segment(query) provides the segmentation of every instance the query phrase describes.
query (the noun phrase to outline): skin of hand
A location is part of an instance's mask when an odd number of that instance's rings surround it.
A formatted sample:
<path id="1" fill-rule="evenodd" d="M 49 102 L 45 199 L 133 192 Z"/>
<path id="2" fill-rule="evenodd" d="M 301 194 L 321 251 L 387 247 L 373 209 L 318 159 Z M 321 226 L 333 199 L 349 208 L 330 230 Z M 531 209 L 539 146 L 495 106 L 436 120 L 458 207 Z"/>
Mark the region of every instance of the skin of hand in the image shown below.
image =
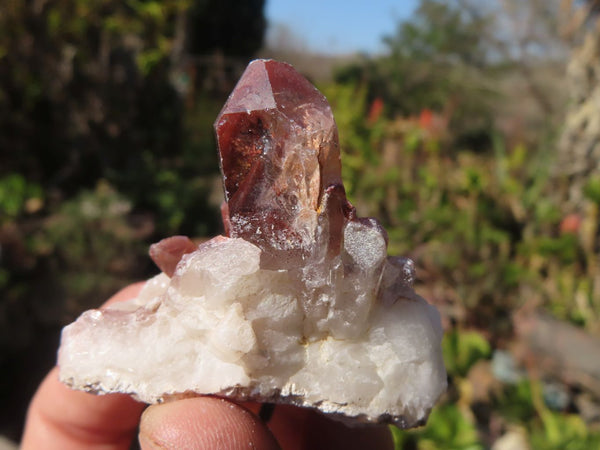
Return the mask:
<path id="1" fill-rule="evenodd" d="M 393 449 L 391 432 L 384 426 L 349 428 L 311 410 L 278 404 L 267 424 L 258 417 L 259 404 L 251 403 L 240 404 L 221 398 L 202 396 L 173 401 L 147 407 L 124 394 L 95 395 L 70 389 L 58 381 L 58 368 L 55 367 L 44 379 L 33 398 L 29 407 L 21 448 L 25 450 L 38 449 L 59 450 L 83 449 L 128 450 L 137 433 L 141 449 L 280 449 L 290 450 L 313 449 Z M 137 283 L 124 289 L 111 298 L 104 306 L 136 297 L 144 283 Z"/>

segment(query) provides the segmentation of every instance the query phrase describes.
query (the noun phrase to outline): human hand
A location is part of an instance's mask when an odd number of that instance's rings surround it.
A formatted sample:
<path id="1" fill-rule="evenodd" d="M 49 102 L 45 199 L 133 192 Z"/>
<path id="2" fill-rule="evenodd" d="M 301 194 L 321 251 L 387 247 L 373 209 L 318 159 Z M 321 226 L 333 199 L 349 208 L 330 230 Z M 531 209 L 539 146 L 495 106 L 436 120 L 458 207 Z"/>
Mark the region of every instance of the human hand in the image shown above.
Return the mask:
<path id="1" fill-rule="evenodd" d="M 206 396 L 185 399 L 150 406 L 134 401 L 129 395 L 113 394 L 99 396 L 70 389 L 58 381 L 58 369 L 54 368 L 42 382 L 30 405 L 21 449 L 101 449 L 105 450 L 128 449 L 137 432 L 141 449 L 281 449 L 289 450 L 312 449 L 384 449 L 393 448 L 390 432 L 386 427 L 349 428 L 311 410 L 284 405 L 277 405 L 270 420 L 266 423 L 258 417 L 259 404 L 249 403 L 240 404 L 224 399 Z M 144 284 L 138 283 L 124 289 L 111 298 L 105 305 L 135 297 Z"/>

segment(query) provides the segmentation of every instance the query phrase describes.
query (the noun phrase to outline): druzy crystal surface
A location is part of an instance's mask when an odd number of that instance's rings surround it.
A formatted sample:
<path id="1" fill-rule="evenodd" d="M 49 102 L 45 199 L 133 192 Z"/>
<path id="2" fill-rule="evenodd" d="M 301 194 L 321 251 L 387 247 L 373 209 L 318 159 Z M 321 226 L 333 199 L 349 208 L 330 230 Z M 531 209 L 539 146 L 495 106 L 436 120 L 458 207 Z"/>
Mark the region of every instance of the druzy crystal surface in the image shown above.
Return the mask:
<path id="1" fill-rule="evenodd" d="M 337 131 L 331 109 L 324 96 L 288 64 L 259 59 L 250 64 L 215 122 L 226 198 L 222 211 L 226 233 L 198 246 L 186 237 L 174 236 L 151 246 L 150 254 L 162 272 L 148 281 L 138 298 L 100 310 L 89 311 L 64 329 L 59 354 L 60 380 L 75 388 L 98 393 L 125 392 L 149 404 L 195 394 L 213 394 L 244 400 L 293 404 L 313 408 L 350 422 L 393 423 L 405 428 L 422 423 L 447 385 L 440 347 L 442 332 L 438 311 L 413 292 L 414 268 L 410 259 L 387 256 L 387 234 L 374 218 L 358 218 L 343 189 Z"/>

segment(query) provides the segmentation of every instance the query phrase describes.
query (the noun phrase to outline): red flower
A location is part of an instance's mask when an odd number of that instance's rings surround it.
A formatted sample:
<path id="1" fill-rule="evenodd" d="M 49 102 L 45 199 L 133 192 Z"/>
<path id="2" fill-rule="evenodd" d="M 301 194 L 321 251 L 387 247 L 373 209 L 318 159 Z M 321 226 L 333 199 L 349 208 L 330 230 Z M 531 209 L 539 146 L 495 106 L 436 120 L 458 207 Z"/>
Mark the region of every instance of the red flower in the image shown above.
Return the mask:
<path id="1" fill-rule="evenodd" d="M 432 128 L 434 116 L 432 111 L 428 109 L 423 109 L 420 114 L 419 119 L 419 127 L 425 130 L 429 130 Z"/>
<path id="2" fill-rule="evenodd" d="M 368 123 L 371 124 L 375 123 L 380 117 L 383 112 L 384 104 L 383 100 L 379 96 L 373 100 L 373 101 L 370 107 L 368 115 Z"/>
<path id="3" fill-rule="evenodd" d="M 571 213 L 563 218 L 560 224 L 560 230 L 561 234 L 576 234 L 580 228 L 582 220 L 580 215 L 575 213 Z"/>

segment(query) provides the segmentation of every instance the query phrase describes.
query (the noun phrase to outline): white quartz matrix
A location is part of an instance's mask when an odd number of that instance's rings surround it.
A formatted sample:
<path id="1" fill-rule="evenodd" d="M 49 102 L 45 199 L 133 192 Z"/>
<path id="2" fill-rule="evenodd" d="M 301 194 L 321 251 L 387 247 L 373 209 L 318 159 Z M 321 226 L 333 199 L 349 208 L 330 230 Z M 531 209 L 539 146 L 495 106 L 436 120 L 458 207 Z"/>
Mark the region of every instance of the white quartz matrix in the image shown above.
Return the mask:
<path id="1" fill-rule="evenodd" d="M 440 348 L 442 330 L 437 310 L 405 287 L 408 278 L 412 277 L 410 260 L 385 257 L 385 243 L 377 233 L 351 222 L 346 227 L 342 257 L 334 259 L 328 271 L 308 274 L 310 267 L 295 271 L 261 269 L 259 248 L 243 239 L 218 237 L 200 246 L 197 251 L 183 256 L 172 278 L 162 273 L 147 282 L 139 297 L 104 309 L 87 311 L 75 322 L 64 329 L 58 359 L 61 380 L 72 387 L 98 393 L 124 392 L 148 403 L 160 402 L 176 394 L 213 394 L 307 406 L 368 422 L 386 422 L 408 427 L 422 423 L 446 386 L 446 376 Z M 341 258 L 347 259 L 346 270 Z"/>

